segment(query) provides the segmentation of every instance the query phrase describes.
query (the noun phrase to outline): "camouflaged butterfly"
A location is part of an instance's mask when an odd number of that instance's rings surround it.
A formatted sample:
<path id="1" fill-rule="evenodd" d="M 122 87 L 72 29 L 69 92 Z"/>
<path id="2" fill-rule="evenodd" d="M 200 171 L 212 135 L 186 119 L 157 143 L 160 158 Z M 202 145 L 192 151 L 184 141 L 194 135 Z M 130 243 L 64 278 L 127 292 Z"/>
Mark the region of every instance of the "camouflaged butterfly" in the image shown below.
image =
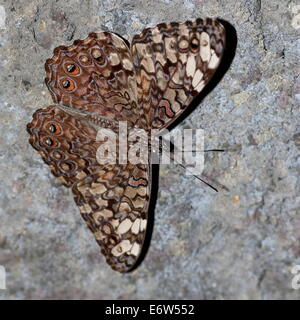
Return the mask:
<path id="1" fill-rule="evenodd" d="M 76 40 L 72 46 L 61 46 L 55 49 L 53 57 L 46 61 L 46 84 L 52 95 L 55 104 L 34 113 L 32 122 L 28 124 L 27 129 L 30 135 L 30 143 L 40 154 L 43 159 L 50 167 L 52 172 L 66 186 L 71 188 L 76 202 L 83 218 L 94 235 L 109 265 L 118 272 L 127 272 L 134 268 L 140 255 L 145 238 L 151 189 L 151 164 L 145 165 L 121 164 L 100 165 L 96 159 L 96 152 L 101 142 L 96 140 L 97 129 L 106 128 L 118 131 L 118 121 L 126 121 L 130 127 L 148 130 L 166 128 L 185 111 L 193 99 L 206 85 L 212 77 L 220 62 L 224 51 L 225 41 L 225 29 L 219 21 L 210 19 L 198 19 L 193 22 L 160 24 L 153 28 L 147 28 L 139 35 L 134 36 L 130 47 L 118 36 L 110 32 L 92 33 L 84 40 Z"/>

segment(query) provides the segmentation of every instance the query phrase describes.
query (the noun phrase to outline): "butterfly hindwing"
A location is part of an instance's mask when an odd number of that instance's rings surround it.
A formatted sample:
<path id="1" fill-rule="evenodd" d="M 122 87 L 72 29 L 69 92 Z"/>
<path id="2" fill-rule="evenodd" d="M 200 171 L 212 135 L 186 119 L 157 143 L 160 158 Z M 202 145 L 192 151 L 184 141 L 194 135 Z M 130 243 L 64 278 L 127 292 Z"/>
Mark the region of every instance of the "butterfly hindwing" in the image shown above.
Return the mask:
<path id="1" fill-rule="evenodd" d="M 54 105 L 46 108 L 37 110 L 34 115 L 31 123 L 27 126 L 30 137 L 30 142 L 49 166 L 53 174 L 67 187 L 71 187 L 75 201 L 79 208 L 82 216 L 93 233 L 107 261 L 112 268 L 120 272 L 126 272 L 134 267 L 140 255 L 145 236 L 147 222 L 151 183 L 150 165 L 114 164 L 99 164 L 97 157 L 97 150 L 103 141 L 97 141 L 97 131 L 94 123 L 86 118 L 81 118 L 77 115 L 70 114 Z"/>
<path id="2" fill-rule="evenodd" d="M 148 207 L 150 195 L 150 167 L 147 165 L 129 165 L 111 165 L 105 166 L 98 172 L 94 175 L 87 177 L 75 185 L 73 189 L 75 200 L 80 209 L 82 215 L 99 244 L 108 264 L 115 270 L 122 272 L 130 271 L 135 265 L 141 252 L 144 241 L 148 216 Z"/>
<path id="3" fill-rule="evenodd" d="M 140 110 L 141 126 L 151 128 L 161 129 L 166 127 L 174 121 L 183 112 L 193 99 L 206 85 L 212 77 L 220 62 L 224 50 L 225 40 L 225 31 L 223 25 L 216 20 L 208 19 L 198 19 L 193 22 L 160 24 L 153 28 L 146 29 L 139 35 L 134 36 L 131 49 L 137 76 L 138 96 L 138 104 L 142 106 Z"/>

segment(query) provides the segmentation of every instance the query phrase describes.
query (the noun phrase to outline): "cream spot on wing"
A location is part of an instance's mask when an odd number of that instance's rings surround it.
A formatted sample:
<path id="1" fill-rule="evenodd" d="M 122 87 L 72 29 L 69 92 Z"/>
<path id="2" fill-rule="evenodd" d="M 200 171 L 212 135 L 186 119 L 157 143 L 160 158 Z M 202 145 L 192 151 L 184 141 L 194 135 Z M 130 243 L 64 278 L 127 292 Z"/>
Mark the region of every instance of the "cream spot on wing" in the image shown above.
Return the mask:
<path id="1" fill-rule="evenodd" d="M 134 188 L 130 186 L 127 186 L 125 191 L 124 194 L 126 196 L 131 199 L 135 197 L 137 193 L 137 190 Z"/>
<path id="2" fill-rule="evenodd" d="M 96 239 L 96 240 L 100 241 L 104 239 L 105 237 L 101 231 L 98 231 L 94 233 L 94 235 Z"/>
<path id="3" fill-rule="evenodd" d="M 120 62 L 120 60 L 118 54 L 115 53 L 111 53 L 109 56 L 110 62 L 112 66 L 118 65 Z"/>
<path id="4" fill-rule="evenodd" d="M 121 197 L 123 195 L 124 191 L 125 190 L 121 187 L 118 186 L 114 188 L 114 192 L 117 197 Z"/>
<path id="5" fill-rule="evenodd" d="M 179 58 L 183 65 L 184 64 L 188 61 L 187 60 L 188 54 L 186 53 L 180 53 L 179 56 Z"/>
<path id="6" fill-rule="evenodd" d="M 113 219 L 112 221 L 111 219 L 111 224 L 115 229 L 119 226 L 120 222 L 118 219 Z"/>
<path id="7" fill-rule="evenodd" d="M 103 68 L 101 71 L 103 76 L 105 77 L 109 77 L 111 73 L 111 69 L 109 68 Z"/>
<path id="8" fill-rule="evenodd" d="M 180 104 L 176 101 L 175 100 L 172 106 L 172 110 L 174 111 L 175 115 L 181 108 Z"/>
<path id="9" fill-rule="evenodd" d="M 137 191 L 139 195 L 144 196 L 147 194 L 147 188 L 142 186 L 138 187 Z"/>
<path id="10" fill-rule="evenodd" d="M 174 75 L 173 74 L 172 81 L 176 84 L 181 84 L 182 81 L 180 77 L 180 70 L 177 70 Z"/>
<path id="11" fill-rule="evenodd" d="M 96 222 L 97 221 L 99 220 L 99 217 L 102 217 L 106 219 L 109 218 L 113 217 L 113 213 L 112 211 L 107 209 L 103 209 L 103 210 L 98 211 L 93 214 L 93 216 Z"/>
<path id="12" fill-rule="evenodd" d="M 202 79 L 203 78 L 203 74 L 200 69 L 198 69 L 195 74 L 193 78 L 192 85 L 195 88 L 199 83 Z"/>
<path id="13" fill-rule="evenodd" d="M 104 199 L 103 200 L 101 197 L 96 199 L 95 198 L 95 202 L 100 206 L 102 206 L 107 207 L 108 205 L 108 201 Z"/>
<path id="14" fill-rule="evenodd" d="M 109 235 L 110 233 L 111 235 L 111 230 L 109 226 L 105 224 L 105 225 L 102 226 L 102 229 L 104 233 Z"/>
<path id="15" fill-rule="evenodd" d="M 187 97 L 184 90 L 181 89 L 181 90 L 178 89 L 177 91 L 178 97 L 183 104 L 186 100 L 187 98 Z M 174 110 L 175 112 L 178 110 Z"/>
<path id="16" fill-rule="evenodd" d="M 124 59 L 122 62 L 123 66 L 125 69 L 130 71 L 133 70 L 133 65 L 131 61 L 127 59 Z"/>
<path id="17" fill-rule="evenodd" d="M 80 207 L 80 211 L 83 213 L 90 213 L 92 210 L 93 209 L 89 206 L 91 205 L 85 204 L 84 205 Z"/>
<path id="18" fill-rule="evenodd" d="M 156 54 L 155 60 L 156 58 L 156 61 L 160 63 L 162 66 L 166 64 L 166 60 L 164 55 L 162 53 L 158 52 Z"/>
<path id="19" fill-rule="evenodd" d="M 146 48 L 146 46 L 144 44 L 136 43 L 135 46 L 137 52 L 139 56 L 143 57 L 147 55 Z"/>
<path id="20" fill-rule="evenodd" d="M 140 77 L 141 75 L 141 82 L 143 85 L 143 90 L 144 92 L 148 92 L 149 88 L 150 88 L 150 84 L 151 84 L 149 80 L 148 82 L 149 77 L 147 73 L 143 68 L 141 71 Z"/>
<path id="21" fill-rule="evenodd" d="M 152 58 L 150 57 L 148 57 L 143 59 L 141 65 L 145 68 L 147 72 L 151 73 L 155 72 L 154 64 Z"/>
<path id="22" fill-rule="evenodd" d="M 93 194 L 101 194 L 105 192 L 107 190 L 105 186 L 103 185 L 105 184 L 99 183 L 92 183 L 91 186 L 90 192 Z"/>
<path id="23" fill-rule="evenodd" d="M 175 101 L 176 93 L 176 91 L 172 89 L 168 88 L 165 93 L 164 95 L 164 99 L 165 98 L 170 101 Z"/>
<path id="24" fill-rule="evenodd" d="M 135 241 L 131 249 L 130 253 L 135 256 L 138 256 L 140 252 L 140 245 L 137 243 Z"/>
<path id="25" fill-rule="evenodd" d="M 189 47 L 189 42 L 185 39 L 183 39 L 179 41 L 179 47 L 180 49 L 185 50 Z"/>
<path id="26" fill-rule="evenodd" d="M 132 221 L 129 219 L 127 218 L 121 222 L 119 226 L 117 231 L 119 234 L 123 234 L 130 230 L 130 229 L 132 225 Z"/>
<path id="27" fill-rule="evenodd" d="M 212 49 L 212 55 L 210 61 L 208 65 L 208 69 L 213 69 L 217 68 L 218 65 L 220 60 L 215 53 L 214 49 L 213 51 Z"/>
<path id="28" fill-rule="evenodd" d="M 174 40 L 171 38 L 165 38 L 165 44 L 167 51 L 166 51 L 168 59 L 173 63 L 175 63 L 177 61 L 176 52 L 174 48 L 173 49 L 174 45 Z"/>
<path id="29" fill-rule="evenodd" d="M 126 202 L 121 202 L 120 206 L 119 207 L 119 212 L 131 212 L 131 209 L 128 203 Z"/>
<path id="30" fill-rule="evenodd" d="M 62 165 L 61 163 L 61 168 L 65 171 L 69 171 L 70 169 L 70 165 L 65 163 L 63 163 Z"/>
<path id="31" fill-rule="evenodd" d="M 113 198 L 115 195 L 113 190 L 108 190 L 106 194 L 108 198 Z"/>
<path id="32" fill-rule="evenodd" d="M 111 252 L 113 255 L 117 257 L 130 250 L 132 246 L 129 240 L 122 240 L 119 244 L 114 247 L 113 248 Z"/>
<path id="33" fill-rule="evenodd" d="M 131 228 L 131 230 L 133 234 L 137 234 L 139 233 L 140 223 L 140 219 L 136 219 L 133 224 Z"/>
<path id="34" fill-rule="evenodd" d="M 134 206 L 136 209 L 141 208 L 143 208 L 145 204 L 145 203 L 144 199 L 136 198 L 138 199 L 133 200 L 132 202 Z"/>
<path id="35" fill-rule="evenodd" d="M 199 92 L 204 88 L 205 84 L 204 80 L 200 81 L 200 82 L 195 88 L 196 91 Z"/>
<path id="36" fill-rule="evenodd" d="M 141 222 L 140 226 L 140 230 L 143 231 L 146 229 L 147 221 L 146 219 L 142 219 Z"/>
<path id="37" fill-rule="evenodd" d="M 189 30 L 186 24 L 185 23 L 181 23 L 180 25 L 179 23 L 179 30 L 181 35 L 184 35 L 188 37 L 189 35 Z"/>
<path id="38" fill-rule="evenodd" d="M 115 239 L 110 237 L 109 240 L 109 241 L 111 245 L 115 245 L 117 243 Z"/>
<path id="39" fill-rule="evenodd" d="M 115 174 L 113 171 L 109 171 L 105 172 L 105 174 L 103 176 L 103 178 L 106 182 L 108 179 L 108 181 L 113 179 Z"/>
<path id="40" fill-rule="evenodd" d="M 164 91 L 166 88 L 168 84 L 168 80 L 167 82 L 164 75 L 164 72 L 160 69 L 158 69 L 156 75 L 157 80 L 157 84 L 162 91 Z"/>
<path id="41" fill-rule="evenodd" d="M 80 180 L 86 177 L 87 176 L 86 173 L 85 173 L 82 171 L 81 171 L 77 173 L 76 178 L 76 179 Z"/>
<path id="42" fill-rule="evenodd" d="M 200 38 L 200 54 L 202 61 L 209 61 L 210 57 L 210 40 L 209 36 L 206 32 L 202 32 Z"/>
<path id="43" fill-rule="evenodd" d="M 105 173 L 107 171 L 103 170 L 99 170 L 98 175 L 99 173 L 99 178 L 97 178 L 98 183 L 99 182 L 102 182 L 102 178 L 101 178 Z"/>
<path id="44" fill-rule="evenodd" d="M 186 70 L 187 76 L 193 76 L 195 72 L 196 68 L 196 63 L 195 58 L 194 56 L 190 56 L 187 61 Z"/>
<path id="45" fill-rule="evenodd" d="M 118 37 L 113 35 L 112 37 L 112 41 L 115 47 L 116 47 L 120 48 L 124 50 L 128 49 L 127 47 L 123 41 L 123 40 Z M 104 37 L 105 41 L 107 39 L 105 35 L 105 39 Z"/>
<path id="46" fill-rule="evenodd" d="M 96 34 L 96 38 L 100 40 L 107 40 L 107 36 L 103 33 L 105 32 L 101 32 Z"/>
<path id="47" fill-rule="evenodd" d="M 158 43 L 162 43 L 163 39 L 162 40 L 162 35 L 158 28 L 156 26 L 152 31 L 152 35 L 153 39 L 152 37 L 153 42 Z"/>
<path id="48" fill-rule="evenodd" d="M 88 186 L 84 184 L 85 185 L 78 185 L 77 188 L 80 192 L 81 193 L 84 195 L 85 193 L 89 188 Z"/>

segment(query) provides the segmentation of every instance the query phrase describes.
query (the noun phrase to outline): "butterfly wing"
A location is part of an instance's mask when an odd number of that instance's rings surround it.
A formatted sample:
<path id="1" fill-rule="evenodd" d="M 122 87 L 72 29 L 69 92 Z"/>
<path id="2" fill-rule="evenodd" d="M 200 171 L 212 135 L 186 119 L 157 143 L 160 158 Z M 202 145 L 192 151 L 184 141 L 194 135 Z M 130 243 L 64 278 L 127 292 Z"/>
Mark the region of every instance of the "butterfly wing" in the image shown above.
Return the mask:
<path id="1" fill-rule="evenodd" d="M 99 244 L 108 264 L 115 270 L 121 272 L 126 272 L 131 270 L 136 264 L 144 243 L 147 221 L 149 199 L 150 197 L 150 167 L 146 165 L 115 165 L 103 167 L 96 174 L 87 177 L 73 186 L 73 190 L 75 201 L 79 207 L 82 216 Z"/>
<path id="2" fill-rule="evenodd" d="M 198 19 L 193 22 L 160 24 L 153 28 L 146 29 L 140 34 L 133 37 L 131 50 L 135 69 L 136 69 L 138 94 L 138 104 L 143 107 L 140 110 L 140 122 L 142 127 L 161 129 L 166 127 L 174 121 L 177 117 L 181 115 L 197 94 L 202 90 L 212 77 L 220 62 L 224 50 L 225 40 L 225 31 L 223 25 L 216 20 L 208 19 Z"/>
<path id="3" fill-rule="evenodd" d="M 137 121 L 136 107 L 136 80 L 135 71 L 133 67 L 130 49 L 120 37 L 114 34 L 106 32 L 92 33 L 84 40 L 76 40 L 73 45 L 67 47 L 63 46 L 57 47 L 52 58 L 47 60 L 45 65 L 46 73 L 46 77 L 45 81 L 55 103 L 61 104 L 97 114 L 118 120 L 125 120 L 134 123 Z"/>
<path id="4" fill-rule="evenodd" d="M 43 159 L 49 166 L 53 174 L 67 187 L 71 187 L 76 204 L 79 206 L 82 216 L 93 233 L 107 261 L 112 268 L 120 272 L 126 272 L 133 268 L 138 260 L 144 240 L 147 222 L 151 183 L 151 171 L 149 165 L 115 164 L 99 164 L 97 160 L 97 151 L 102 142 L 97 140 L 97 130 L 88 119 L 79 119 L 55 106 L 50 107 L 36 111 L 31 122 L 27 127 L 30 137 L 29 142 L 40 154 Z"/>

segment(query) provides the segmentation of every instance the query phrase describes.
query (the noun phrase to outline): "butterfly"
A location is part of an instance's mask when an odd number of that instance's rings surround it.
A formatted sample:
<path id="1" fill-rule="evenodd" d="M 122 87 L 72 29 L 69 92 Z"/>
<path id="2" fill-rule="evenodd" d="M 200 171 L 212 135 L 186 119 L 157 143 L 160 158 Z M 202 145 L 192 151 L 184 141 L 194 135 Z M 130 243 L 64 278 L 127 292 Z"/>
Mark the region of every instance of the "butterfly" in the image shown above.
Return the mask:
<path id="1" fill-rule="evenodd" d="M 148 28 L 133 37 L 130 45 L 117 35 L 109 32 L 91 33 L 85 40 L 76 40 L 71 46 L 60 46 L 55 49 L 52 58 L 45 62 L 46 76 L 45 81 L 54 101 L 53 105 L 37 110 L 27 128 L 30 135 L 29 141 L 62 184 L 71 189 L 76 203 L 84 220 L 96 239 L 107 262 L 115 270 L 121 272 L 131 271 L 136 265 L 144 245 L 147 226 L 152 183 L 152 164 L 98 164 L 96 157 L 97 150 L 102 141 L 97 141 L 97 129 L 104 128 L 117 132 L 119 121 L 127 121 L 129 127 L 147 130 L 155 129 L 162 130 L 170 126 L 188 107 L 196 95 L 200 93 L 210 80 L 218 67 L 223 56 L 225 44 L 225 29 L 218 20 L 208 18 L 182 23 L 162 23 L 152 28 Z"/>

